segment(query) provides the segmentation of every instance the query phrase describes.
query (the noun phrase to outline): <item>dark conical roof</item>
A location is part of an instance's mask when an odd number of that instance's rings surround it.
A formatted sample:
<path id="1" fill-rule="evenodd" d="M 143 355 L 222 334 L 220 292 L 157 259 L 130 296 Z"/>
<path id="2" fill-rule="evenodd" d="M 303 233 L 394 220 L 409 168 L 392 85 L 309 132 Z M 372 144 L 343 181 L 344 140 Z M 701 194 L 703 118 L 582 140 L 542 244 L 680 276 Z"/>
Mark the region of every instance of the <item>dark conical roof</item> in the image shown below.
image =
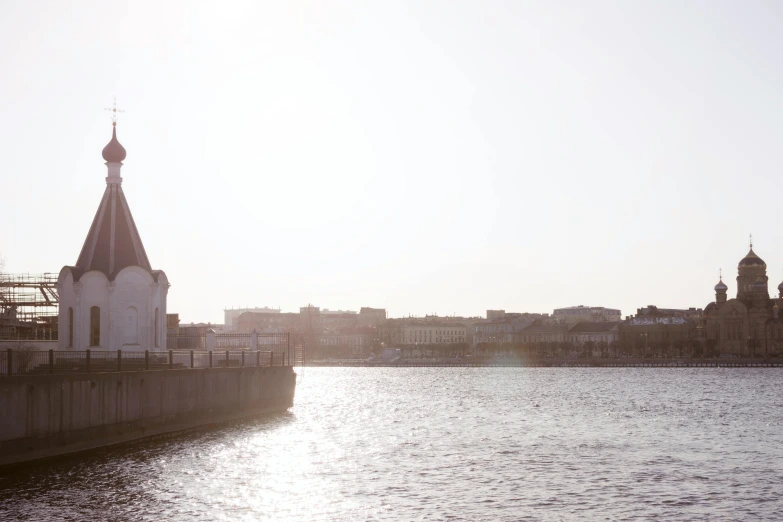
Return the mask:
<path id="1" fill-rule="evenodd" d="M 151 272 L 151 267 L 120 184 L 108 184 L 78 259 L 76 266 L 83 271 L 96 270 L 103 272 L 111 280 L 124 268 L 131 266 L 140 266 Z"/>
<path id="2" fill-rule="evenodd" d="M 104 148 L 102 152 L 102 156 L 105 161 L 111 163 L 118 163 L 123 161 L 126 157 L 126 149 L 118 142 L 116 134 L 116 122 L 113 126 L 112 139 Z"/>

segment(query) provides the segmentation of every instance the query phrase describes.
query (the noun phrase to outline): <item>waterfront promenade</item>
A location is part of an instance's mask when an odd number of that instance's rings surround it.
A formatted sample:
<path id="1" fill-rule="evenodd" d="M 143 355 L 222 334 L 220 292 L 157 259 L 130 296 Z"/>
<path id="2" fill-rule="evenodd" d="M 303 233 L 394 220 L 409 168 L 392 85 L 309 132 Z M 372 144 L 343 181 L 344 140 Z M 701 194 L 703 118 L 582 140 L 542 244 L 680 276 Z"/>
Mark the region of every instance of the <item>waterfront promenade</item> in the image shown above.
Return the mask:
<path id="1" fill-rule="evenodd" d="M 163 352 L 154 354 L 127 352 L 15 352 L 8 349 L 0 377 L 0 409 L 3 421 L 0 425 L 0 467 L 201 428 L 273 412 L 284 412 L 293 405 L 296 383 L 294 368 L 283 353 L 249 351 L 201 352 Z"/>
<path id="2" fill-rule="evenodd" d="M 717 367 L 724 368 L 745 368 L 754 367 L 783 368 L 783 358 L 737 358 L 733 357 L 709 358 L 649 358 L 622 357 L 618 358 L 479 358 L 451 359 L 426 359 L 368 360 L 347 359 L 317 360 L 308 362 L 308 366 L 325 367 L 594 367 L 603 368 L 634 367 L 701 368 Z"/>

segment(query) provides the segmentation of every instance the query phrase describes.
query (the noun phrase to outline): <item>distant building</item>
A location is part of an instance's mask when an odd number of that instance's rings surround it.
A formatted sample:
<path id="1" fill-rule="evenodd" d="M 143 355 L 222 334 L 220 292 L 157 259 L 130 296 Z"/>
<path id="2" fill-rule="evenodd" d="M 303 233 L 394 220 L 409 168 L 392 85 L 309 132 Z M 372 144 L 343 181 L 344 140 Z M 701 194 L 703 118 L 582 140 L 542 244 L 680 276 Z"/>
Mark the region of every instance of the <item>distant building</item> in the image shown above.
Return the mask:
<path id="1" fill-rule="evenodd" d="M 514 335 L 515 343 L 522 344 L 561 343 L 565 343 L 569 342 L 569 333 L 570 325 L 563 323 L 548 323 L 543 321 L 537 320 Z"/>
<path id="2" fill-rule="evenodd" d="M 235 324 L 233 330 L 239 333 L 252 333 L 253 329 L 259 332 L 265 331 L 271 328 L 281 329 L 287 332 L 300 332 L 300 314 L 294 313 L 283 313 L 279 311 L 273 312 L 245 312 L 238 316 Z"/>
<path id="3" fill-rule="evenodd" d="M 605 322 L 600 322 L 586 321 L 575 324 L 569 331 L 569 341 L 580 351 L 588 344 L 593 344 L 593 355 L 603 355 L 608 353 L 610 347 L 613 348 L 619 339 L 619 321 Z"/>
<path id="4" fill-rule="evenodd" d="M 517 341 L 515 334 L 519 332 L 534 322 L 547 318 L 549 314 L 507 314 L 503 311 L 496 311 L 504 314 L 489 314 L 493 311 L 488 311 L 488 320 L 473 324 L 473 336 L 472 345 L 507 343 L 513 343 Z M 495 318 L 490 320 L 490 316 Z"/>
<path id="5" fill-rule="evenodd" d="M 320 309 L 318 306 L 308 305 L 300 308 L 300 331 L 307 335 L 313 335 L 326 332 L 330 332 L 345 328 L 357 328 L 359 321 L 359 315 L 357 312 L 348 310 L 338 310 Z"/>
<path id="6" fill-rule="evenodd" d="M 508 312 L 504 310 L 486 310 L 486 321 L 522 319 L 545 320 L 550 318 L 549 314 L 543 313 L 530 313 Z"/>
<path id="7" fill-rule="evenodd" d="M 362 307 L 359 312 L 358 325 L 360 327 L 370 327 L 374 328 L 387 319 L 387 313 L 385 309 L 366 307 Z"/>
<path id="8" fill-rule="evenodd" d="M 402 344 L 403 334 L 403 328 L 405 324 L 405 319 L 397 318 L 391 318 L 381 323 L 377 328 L 377 334 L 382 344 L 389 346 L 397 346 Z"/>
<path id="9" fill-rule="evenodd" d="M 682 317 L 694 320 L 702 319 L 703 311 L 701 308 L 696 308 L 692 307 L 687 309 L 673 309 L 659 308 L 649 304 L 647 307 L 637 309 L 636 317 L 642 317 L 647 315 L 654 316 L 662 316 Z"/>
<path id="10" fill-rule="evenodd" d="M 216 324 L 207 322 L 209 323 L 180 323 L 178 329 L 178 335 L 183 336 L 205 336 L 209 330 L 213 330 L 216 333 L 230 333 L 222 324 Z"/>
<path id="11" fill-rule="evenodd" d="M 737 290 L 736 298 L 727 299 L 728 288 L 721 278 L 715 288 L 716 299 L 704 309 L 704 323 L 703 330 L 704 349 L 711 354 L 731 354 L 745 356 L 764 356 L 783 355 L 783 320 L 780 314 L 780 309 L 783 305 L 783 282 L 778 287 L 779 297 L 770 297 L 768 288 L 767 265 L 753 250 L 751 242 L 750 252 L 738 263 Z"/>
<path id="12" fill-rule="evenodd" d="M 278 308 L 260 307 L 255 307 L 251 308 L 238 308 L 224 309 L 224 323 L 227 330 L 236 330 L 237 328 L 238 319 L 242 314 L 247 313 L 279 314 L 282 311 Z"/>
<path id="13" fill-rule="evenodd" d="M 454 327 L 461 332 L 463 328 L 465 332 L 457 336 L 462 338 L 454 343 L 472 343 L 474 325 L 484 322 L 486 320 L 476 317 L 468 318 L 464 317 L 428 315 L 424 317 L 389 318 L 377 327 L 377 338 L 386 345 L 397 346 L 408 344 L 410 339 L 423 336 L 411 332 L 425 332 L 428 339 L 433 331 L 438 338 L 437 332 L 449 327 Z M 444 337 L 453 337 L 451 334 Z M 448 343 L 453 341 L 442 341 Z M 417 343 L 414 339 L 413 344 Z"/>
<path id="14" fill-rule="evenodd" d="M 487 310 L 486 312 L 486 316 L 487 320 L 493 320 L 502 319 L 504 318 L 506 313 L 505 310 Z"/>
<path id="15" fill-rule="evenodd" d="M 626 354 L 641 355 L 653 355 L 670 356 L 691 353 L 698 336 L 698 328 L 700 311 L 675 309 L 659 309 L 653 305 L 639 310 L 636 316 L 631 316 L 618 325 L 619 333 L 620 350 Z"/>
<path id="16" fill-rule="evenodd" d="M 555 309 L 553 313 L 553 317 L 556 322 L 563 322 L 569 324 L 575 324 L 581 322 L 618 322 L 622 320 L 621 314 L 621 310 L 595 306 L 596 307 L 580 305 L 576 306 Z"/>
<path id="17" fill-rule="evenodd" d="M 375 329 L 378 325 L 385 321 L 386 313 L 384 309 L 364 307 L 359 313 L 348 310 L 336 310 L 322 309 L 313 305 L 301 306 L 298 313 L 282 312 L 277 308 L 270 311 L 246 311 L 239 315 L 235 320 L 234 330 L 240 333 L 252 333 L 253 329 L 259 332 L 266 331 L 271 328 L 291 333 L 301 334 L 307 336 L 317 336 L 323 334 L 332 334 L 353 329 Z M 315 337 L 311 337 L 309 342 L 320 343 Z"/>
<path id="18" fill-rule="evenodd" d="M 348 355 L 353 356 L 365 356 L 369 354 L 372 348 L 373 343 L 374 329 L 345 329 L 338 332 L 333 332 L 321 334 L 317 337 L 318 347 L 318 354 L 321 356 L 344 356 Z"/>
<path id="19" fill-rule="evenodd" d="M 179 322 L 180 324 L 179 314 L 175 313 L 171 313 L 166 315 L 167 337 L 174 335 L 179 335 Z"/>
<path id="20" fill-rule="evenodd" d="M 443 322 L 429 322 L 427 323 L 410 323 L 402 326 L 402 344 L 407 345 L 428 345 L 447 344 L 466 343 L 467 329 L 466 325 Z"/>

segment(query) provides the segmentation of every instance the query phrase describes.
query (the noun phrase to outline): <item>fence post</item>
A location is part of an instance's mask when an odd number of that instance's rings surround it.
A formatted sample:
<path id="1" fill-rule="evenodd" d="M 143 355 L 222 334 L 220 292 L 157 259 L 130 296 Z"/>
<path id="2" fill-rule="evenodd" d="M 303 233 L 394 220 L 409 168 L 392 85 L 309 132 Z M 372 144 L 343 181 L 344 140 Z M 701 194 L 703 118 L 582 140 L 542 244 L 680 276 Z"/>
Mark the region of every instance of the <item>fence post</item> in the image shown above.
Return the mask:
<path id="1" fill-rule="evenodd" d="M 287 351 L 288 357 L 287 355 L 288 361 L 288 365 L 290 365 L 290 333 L 291 332 L 287 333 Z"/>
<path id="2" fill-rule="evenodd" d="M 242 350 L 241 355 L 241 366 L 244 367 L 245 365 L 245 350 Z"/>
<path id="3" fill-rule="evenodd" d="M 258 334 L 255 328 L 252 332 L 251 337 L 251 350 L 256 351 L 258 350 Z"/>
<path id="4" fill-rule="evenodd" d="M 8 350 L 7 348 L 7 373 L 10 377 L 13 373 L 12 369 L 13 365 L 13 360 L 12 353 L 13 355 L 13 350 L 9 348 Z"/>
<path id="5" fill-rule="evenodd" d="M 194 353 L 192 349 L 190 352 L 190 368 L 193 369 L 194 367 Z"/>
<path id="6" fill-rule="evenodd" d="M 149 370 L 149 350 L 145 350 L 145 370 Z"/>
<path id="7" fill-rule="evenodd" d="M 209 351 L 209 368 L 212 368 L 213 366 L 213 352 L 211 351 Z"/>
<path id="8" fill-rule="evenodd" d="M 274 360 L 274 350 L 270 351 L 270 367 L 273 366 Z"/>
<path id="9" fill-rule="evenodd" d="M 173 351 L 171 350 L 170 349 L 168 353 L 169 357 L 169 369 L 173 369 Z"/>
<path id="10" fill-rule="evenodd" d="M 256 365 L 259 366 L 260 366 L 260 351 L 256 351 Z"/>
<path id="11" fill-rule="evenodd" d="M 122 371 L 122 350 L 118 348 L 117 353 L 118 367 L 118 371 Z"/>
<path id="12" fill-rule="evenodd" d="M 54 350 L 50 348 L 49 353 L 49 374 L 54 373 Z"/>
<path id="13" fill-rule="evenodd" d="M 227 369 L 230 365 L 229 351 L 227 349 L 226 351 L 226 367 Z"/>
<path id="14" fill-rule="evenodd" d="M 91 353 L 90 349 L 86 349 L 86 369 L 87 373 L 90 373 L 91 359 Z"/>
<path id="15" fill-rule="evenodd" d="M 216 346 L 216 338 L 214 329 L 209 328 L 211 329 L 207 330 L 206 336 L 207 350 L 211 351 L 215 351 L 214 350 Z"/>

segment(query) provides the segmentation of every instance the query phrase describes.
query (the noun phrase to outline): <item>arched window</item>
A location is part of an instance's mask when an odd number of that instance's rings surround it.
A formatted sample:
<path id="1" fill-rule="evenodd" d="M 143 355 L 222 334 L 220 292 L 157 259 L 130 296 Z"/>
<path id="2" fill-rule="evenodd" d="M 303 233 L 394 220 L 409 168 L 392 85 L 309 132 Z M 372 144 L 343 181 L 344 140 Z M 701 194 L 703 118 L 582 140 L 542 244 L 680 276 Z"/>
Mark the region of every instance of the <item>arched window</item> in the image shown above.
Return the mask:
<path id="1" fill-rule="evenodd" d="M 73 308 L 69 306 L 68 313 L 68 347 L 73 347 L 73 326 L 74 322 L 73 313 Z"/>
<path id="2" fill-rule="evenodd" d="M 159 309 L 157 308 L 155 309 L 154 322 L 154 345 L 155 347 L 159 347 Z"/>
<path id="3" fill-rule="evenodd" d="M 134 345 L 138 344 L 138 313 L 136 307 L 129 307 L 126 311 L 126 318 L 124 336 L 123 340 L 124 344 Z"/>
<path id="4" fill-rule="evenodd" d="M 90 341 L 89 345 L 92 347 L 100 347 L 100 309 L 97 305 L 90 308 Z"/>

